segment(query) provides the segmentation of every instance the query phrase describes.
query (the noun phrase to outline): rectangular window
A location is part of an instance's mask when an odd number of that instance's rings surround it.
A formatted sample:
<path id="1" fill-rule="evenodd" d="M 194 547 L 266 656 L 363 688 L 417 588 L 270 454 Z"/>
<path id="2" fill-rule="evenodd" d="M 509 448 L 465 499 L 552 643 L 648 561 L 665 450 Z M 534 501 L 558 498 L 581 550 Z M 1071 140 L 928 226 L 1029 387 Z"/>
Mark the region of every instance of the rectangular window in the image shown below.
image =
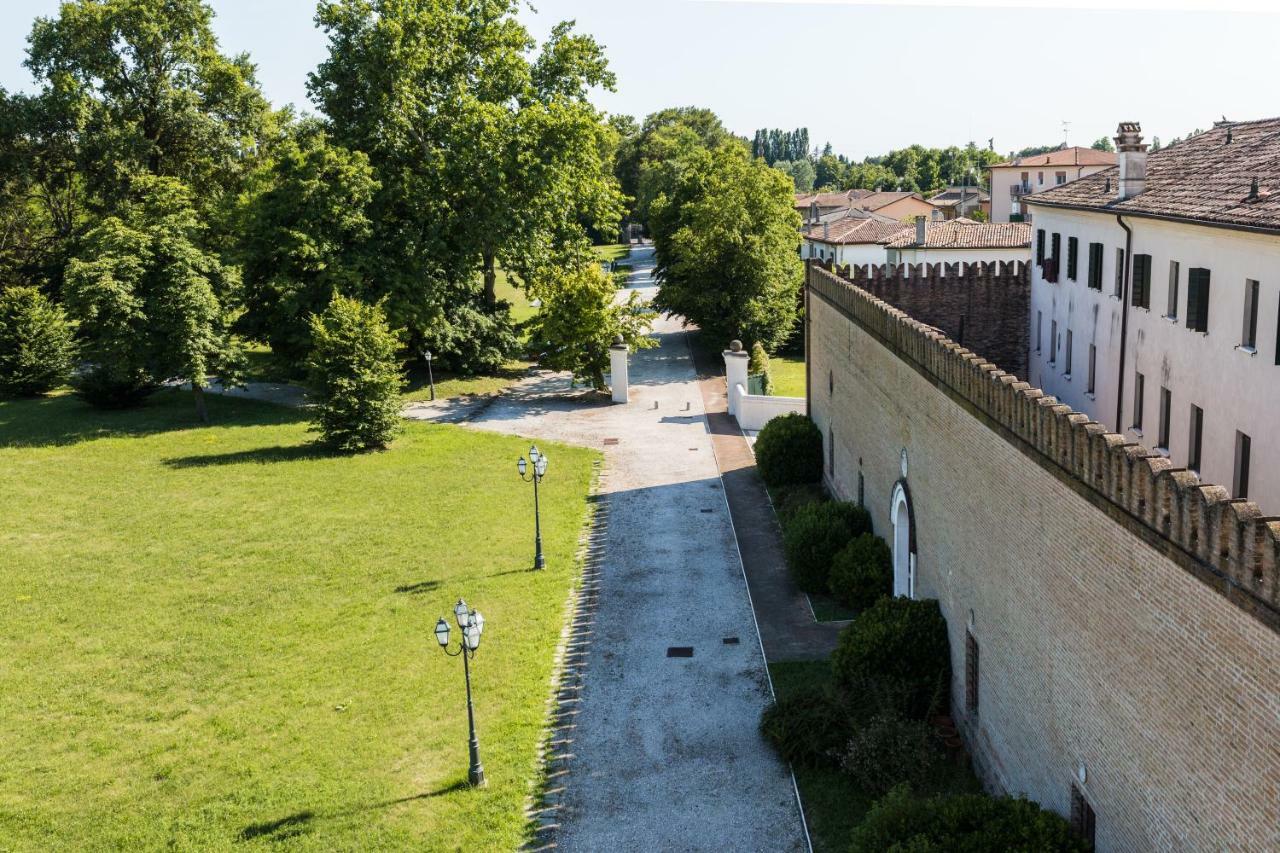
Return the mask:
<path id="1" fill-rule="evenodd" d="M 1166 316 L 1175 320 L 1178 316 L 1180 273 L 1180 264 L 1176 261 L 1171 261 L 1169 269 L 1169 285 L 1167 301 L 1167 311 Z"/>
<path id="2" fill-rule="evenodd" d="M 979 709 L 979 647 L 973 633 L 966 631 L 966 656 L 965 661 L 966 709 L 969 714 L 977 714 Z"/>
<path id="3" fill-rule="evenodd" d="M 1096 816 L 1093 810 L 1078 787 L 1073 783 L 1071 789 L 1071 807 L 1070 822 L 1072 830 L 1076 835 L 1084 840 L 1092 847 L 1095 843 L 1096 831 Z"/>
<path id="4" fill-rule="evenodd" d="M 1149 309 L 1150 305 L 1151 255 L 1135 254 L 1132 260 L 1132 280 L 1131 284 L 1132 296 L 1132 306 L 1141 308 Z"/>
<path id="5" fill-rule="evenodd" d="M 1277 318 L 1277 331 L 1276 350 L 1275 361 L 1276 365 L 1280 366 L 1280 311 L 1278 311 Z"/>
<path id="6" fill-rule="evenodd" d="M 1096 346 L 1090 343 L 1089 348 L 1088 366 L 1087 385 L 1087 392 L 1091 394 L 1095 393 L 1096 350 Z"/>
<path id="7" fill-rule="evenodd" d="M 1036 265 L 1043 266 L 1045 255 L 1045 233 L 1044 229 L 1038 229 L 1036 236 Z"/>
<path id="8" fill-rule="evenodd" d="M 1187 309 L 1186 317 L 1187 328 L 1193 331 L 1207 333 L 1208 327 L 1210 280 L 1210 270 L 1202 268 L 1190 268 L 1188 274 Z"/>
<path id="9" fill-rule="evenodd" d="M 1042 347 L 1042 311 L 1037 310 L 1036 343 L 1035 351 L 1040 354 Z"/>
<path id="10" fill-rule="evenodd" d="M 1044 172 L 1039 170 L 1038 175 L 1038 183 L 1043 186 L 1044 183 Z"/>
<path id="11" fill-rule="evenodd" d="M 1246 280 L 1245 287 L 1245 294 L 1244 317 L 1242 335 L 1242 347 L 1251 350 L 1256 350 L 1257 336 L 1258 305 L 1260 290 L 1259 282 L 1255 280 Z"/>
<path id="12" fill-rule="evenodd" d="M 1171 393 L 1168 388 L 1162 387 L 1160 393 L 1160 405 L 1158 438 L 1157 447 L 1168 451 L 1170 440 L 1171 408 Z"/>
<path id="13" fill-rule="evenodd" d="M 1089 252 L 1088 287 L 1100 291 L 1102 287 L 1102 274 L 1103 244 L 1099 243 L 1090 243 Z"/>
<path id="14" fill-rule="evenodd" d="M 1142 431 L 1145 391 L 1145 376 L 1140 372 L 1135 372 L 1135 379 L 1133 408 L 1133 430 Z"/>
<path id="15" fill-rule="evenodd" d="M 1020 182 L 1025 186 L 1029 184 L 1029 172 L 1021 172 L 1020 178 Z"/>
<path id="16" fill-rule="evenodd" d="M 1057 171 L 1055 175 L 1056 184 L 1060 185 L 1065 183 L 1067 176 L 1065 171 Z"/>
<path id="17" fill-rule="evenodd" d="M 1057 327 L 1056 320 L 1051 320 L 1051 331 L 1050 350 L 1049 363 L 1052 364 L 1056 363 L 1057 347 Z"/>
<path id="18" fill-rule="evenodd" d="M 1078 238 L 1073 236 L 1068 238 L 1067 269 L 1067 276 L 1070 280 L 1075 281 L 1077 277 L 1078 259 Z"/>
<path id="19" fill-rule="evenodd" d="M 1070 377 L 1072 372 L 1072 358 L 1073 336 L 1072 332 L 1069 328 L 1066 333 L 1064 372 L 1065 377 Z"/>
<path id="20" fill-rule="evenodd" d="M 1125 250 L 1122 248 L 1116 248 L 1116 257 L 1114 283 L 1114 297 L 1123 298 L 1123 282 L 1126 259 L 1125 258 Z"/>
<path id="21" fill-rule="evenodd" d="M 1251 443 L 1251 437 L 1238 431 L 1236 435 L 1234 481 L 1233 494 L 1235 498 L 1244 499 L 1248 498 Z"/>
<path id="22" fill-rule="evenodd" d="M 1194 404 L 1191 407 L 1191 413 L 1189 431 L 1189 447 L 1187 467 L 1198 474 L 1200 472 L 1202 460 L 1203 410 Z"/>

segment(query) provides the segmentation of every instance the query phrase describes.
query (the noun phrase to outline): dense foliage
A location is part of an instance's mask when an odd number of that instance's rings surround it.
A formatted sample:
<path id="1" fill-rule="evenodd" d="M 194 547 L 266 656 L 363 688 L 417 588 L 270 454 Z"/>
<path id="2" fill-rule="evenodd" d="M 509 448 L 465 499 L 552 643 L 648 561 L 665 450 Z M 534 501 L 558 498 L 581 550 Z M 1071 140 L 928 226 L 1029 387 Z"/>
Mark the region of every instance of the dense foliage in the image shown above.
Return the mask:
<path id="1" fill-rule="evenodd" d="M 761 394 L 770 395 L 774 392 L 769 357 L 763 345 L 758 341 L 753 344 L 750 353 L 747 373 L 751 376 L 757 376 L 761 378 L 762 387 Z"/>
<path id="2" fill-rule="evenodd" d="M 884 793 L 900 782 L 905 782 L 917 789 L 927 786 L 938 773 L 939 765 L 945 759 L 935 730 L 923 720 L 906 718 L 893 714 L 878 714 L 854 726 L 839 758 L 841 769 L 865 792 L 876 795 Z"/>
<path id="3" fill-rule="evenodd" d="M 832 663 L 838 679 L 846 685 L 868 677 L 879 677 L 900 680 L 910 685 L 913 692 L 913 715 L 922 716 L 933 705 L 944 711 L 948 705 L 950 674 L 950 649 L 946 623 L 936 600 L 916 600 L 904 597 L 881 597 L 841 632 Z"/>
<path id="4" fill-rule="evenodd" d="M 764 159 L 770 165 L 774 165 L 779 161 L 790 161 L 807 160 L 811 155 L 808 128 L 798 128 L 792 131 L 775 128 L 757 130 L 751 144 L 751 153 L 753 157 Z"/>
<path id="5" fill-rule="evenodd" d="M 866 511 L 855 504 L 839 501 L 827 501 L 803 505 L 791 515 L 784 529 L 784 548 L 789 569 L 798 587 L 807 592 L 824 592 L 828 589 L 831 567 L 836 554 L 855 538 L 871 530 L 871 521 Z"/>
<path id="6" fill-rule="evenodd" d="M 791 413 L 770 419 L 759 432 L 754 448 L 758 472 L 767 485 L 771 488 L 788 485 L 820 482 L 822 476 L 823 458 L 822 436 L 817 427 L 807 416 L 797 413 Z"/>
<path id="7" fill-rule="evenodd" d="M 370 306 L 348 297 L 336 296 L 322 314 L 311 318 L 312 353 L 309 363 L 309 395 L 314 407 L 314 431 L 319 432 L 322 441 L 340 450 L 352 451 L 382 448 L 401 430 L 399 394 L 404 382 L 397 357 L 398 339 L 389 329 L 381 306 Z"/>
<path id="8" fill-rule="evenodd" d="M 850 853 L 987 853 L 1084 853 L 1090 849 L 1089 845 L 1072 833 L 1069 824 L 1060 816 L 1026 799 L 1005 797 L 995 798 L 979 794 L 927 797 L 914 797 L 907 785 L 900 785 L 876 803 L 853 834 Z"/>
<path id="9" fill-rule="evenodd" d="M 670 192 L 658 196 L 653 205 L 650 224 L 656 251 L 656 273 L 660 286 L 654 307 L 677 314 L 698 325 L 710 341 L 757 340 L 770 350 L 787 338 L 796 318 L 797 295 L 802 284 L 803 266 L 798 254 L 800 218 L 793 208 L 793 188 L 786 176 L 756 160 L 751 160 L 739 147 L 726 145 L 711 151 L 698 148 L 678 163 L 679 173 Z"/>
<path id="10" fill-rule="evenodd" d="M 762 715 L 760 724 L 761 732 L 784 760 L 800 766 L 836 766 L 854 731 L 855 720 L 851 716 L 847 705 L 837 693 L 816 691 L 811 694 L 780 700 L 768 706 Z"/>
<path id="11" fill-rule="evenodd" d="M 0 291 L 0 397 L 32 396 L 42 394 L 65 383 L 71 374 L 75 352 L 74 334 L 63 310 L 33 287 L 14 287 Z"/>
<path id="12" fill-rule="evenodd" d="M 529 323 L 529 346 L 538 356 L 540 364 L 551 369 L 570 371 L 578 378 L 587 379 L 597 391 L 605 389 L 604 374 L 609 367 L 611 347 L 618 336 L 632 350 L 654 346 L 657 342 L 647 336 L 651 312 L 641 302 L 638 293 L 632 292 L 626 303 L 615 303 L 617 291 L 613 279 L 596 264 L 587 264 L 574 269 L 564 270 L 537 285 L 530 293 L 542 299 L 542 308 Z"/>
<path id="13" fill-rule="evenodd" d="M 892 594 L 892 556 L 889 548 L 883 539 L 870 533 L 865 533 L 853 540 L 834 556 L 829 578 L 829 591 L 840 603 L 857 610 L 865 610 L 881 597 Z"/>

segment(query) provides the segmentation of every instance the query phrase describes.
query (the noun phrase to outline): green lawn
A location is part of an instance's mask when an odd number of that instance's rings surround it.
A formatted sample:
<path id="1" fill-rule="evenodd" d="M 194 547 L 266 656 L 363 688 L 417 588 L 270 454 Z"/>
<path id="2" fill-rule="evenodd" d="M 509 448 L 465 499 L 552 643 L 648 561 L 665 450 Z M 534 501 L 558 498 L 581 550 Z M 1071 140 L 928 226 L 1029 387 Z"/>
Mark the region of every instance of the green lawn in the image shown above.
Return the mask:
<path id="1" fill-rule="evenodd" d="M 522 807 L 536 773 L 535 745 L 543 731 L 554 648 L 559 640 L 596 453 L 553 445 L 541 502 L 549 569 L 531 573 L 531 489 L 514 475 L 514 462 L 529 442 L 442 426 L 413 423 L 387 452 L 337 457 L 316 450 L 297 411 L 211 396 L 212 427 L 194 425 L 190 397 L 170 390 L 133 412 L 95 412 L 70 396 L 0 405 L 0 632 L 6 648 L 0 674 L 0 846 L 6 850 L 266 848 L 282 841 L 291 849 L 514 849 L 525 831 Z M 479 732 L 489 787 L 466 789 L 467 734 L 461 661 L 441 654 L 430 632 L 460 595 L 486 613 L 486 630 L 474 671 Z"/>
<path id="2" fill-rule="evenodd" d="M 593 247 L 593 249 L 600 261 L 609 261 L 620 260 L 629 256 L 631 248 L 628 244 L 606 244 Z"/>
<path id="3" fill-rule="evenodd" d="M 534 364 L 527 361 L 511 361 L 496 374 L 463 377 L 442 371 L 434 371 L 436 399 L 446 399 L 468 395 L 487 395 L 499 392 L 525 376 Z M 430 385 L 427 370 L 417 360 L 408 364 L 405 389 L 402 394 L 402 400 L 407 403 L 430 400 Z"/>
<path id="4" fill-rule="evenodd" d="M 805 363 L 803 357 L 777 355 L 769 357 L 770 371 L 773 381 L 773 394 L 777 396 L 798 397 L 806 397 Z"/>

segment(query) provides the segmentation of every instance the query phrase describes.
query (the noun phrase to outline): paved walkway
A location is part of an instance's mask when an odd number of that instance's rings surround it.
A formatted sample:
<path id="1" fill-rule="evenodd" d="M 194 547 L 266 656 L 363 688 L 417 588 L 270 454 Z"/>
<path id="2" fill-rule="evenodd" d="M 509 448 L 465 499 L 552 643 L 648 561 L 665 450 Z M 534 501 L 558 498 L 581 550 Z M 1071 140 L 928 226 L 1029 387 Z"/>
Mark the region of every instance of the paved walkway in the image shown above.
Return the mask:
<path id="1" fill-rule="evenodd" d="M 654 323 L 660 347 L 634 354 L 631 362 L 632 398 L 628 406 L 590 405 L 565 397 L 565 382 L 550 377 L 503 396 L 469 422 L 469 426 L 604 448 L 608 466 L 600 491 L 607 516 L 591 581 L 593 610 L 582 614 L 577 637 L 583 665 L 569 670 L 554 745 L 566 762 L 554 781 L 545 842 L 567 850 L 805 850 L 807 840 L 790 772 L 758 733 L 759 715 L 771 698 L 771 688 L 701 396 L 684 332 L 669 318 Z M 649 289 L 648 250 L 635 251 L 632 287 Z"/>

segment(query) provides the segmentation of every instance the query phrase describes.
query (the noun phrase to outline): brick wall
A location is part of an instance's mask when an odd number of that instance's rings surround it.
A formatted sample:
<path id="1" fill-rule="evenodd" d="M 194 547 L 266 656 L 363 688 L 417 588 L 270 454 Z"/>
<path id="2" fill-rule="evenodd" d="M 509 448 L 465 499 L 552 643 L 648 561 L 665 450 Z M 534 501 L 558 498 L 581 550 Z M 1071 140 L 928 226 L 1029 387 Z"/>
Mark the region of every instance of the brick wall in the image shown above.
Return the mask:
<path id="1" fill-rule="evenodd" d="M 918 320 L 941 330 L 949 337 L 1017 376 L 1026 378 L 1029 341 L 1030 282 L 1028 265 L 1019 262 L 970 263 L 840 267 L 838 271 L 864 289 Z"/>
<path id="2" fill-rule="evenodd" d="M 1229 501 L 1221 488 L 1204 485 L 1133 447 L 832 273 L 811 266 L 808 319 L 812 417 L 835 445 L 831 487 L 852 498 L 861 471 L 877 532 L 892 541 L 890 503 L 905 448 L 916 546 L 918 596 L 939 598 L 950 627 L 953 662 L 952 708 L 983 776 L 995 790 L 1023 793 L 1066 816 L 1074 781 L 1096 811 L 1099 850 L 1280 849 L 1280 522 L 1261 519 L 1252 504 Z M 964 635 L 969 622 L 981 649 L 979 711 L 966 717 L 964 697 Z"/>

